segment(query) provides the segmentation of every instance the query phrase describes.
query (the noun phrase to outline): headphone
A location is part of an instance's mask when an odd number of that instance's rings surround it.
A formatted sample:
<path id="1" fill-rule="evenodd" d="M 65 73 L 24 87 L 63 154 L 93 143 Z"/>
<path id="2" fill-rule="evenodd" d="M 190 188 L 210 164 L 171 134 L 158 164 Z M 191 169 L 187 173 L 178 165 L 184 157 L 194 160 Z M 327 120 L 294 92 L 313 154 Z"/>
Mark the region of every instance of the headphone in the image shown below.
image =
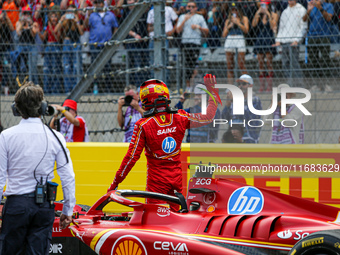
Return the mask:
<path id="1" fill-rule="evenodd" d="M 48 103 L 46 101 L 42 101 L 41 104 L 40 108 L 38 109 L 38 113 L 41 115 L 49 115 L 48 109 L 49 111 Z M 17 109 L 15 102 L 13 102 L 11 106 L 12 112 L 14 116 L 21 116 L 23 115 L 19 113 L 21 112 Z"/>
<path id="2" fill-rule="evenodd" d="M 40 108 L 38 110 L 39 115 L 45 116 L 43 115 L 51 116 L 55 114 L 55 108 L 51 106 L 48 106 L 48 102 L 46 101 L 42 101 L 41 104 Z M 55 137 L 58 141 L 64 153 L 66 160 L 66 164 L 69 163 L 69 160 L 65 149 L 61 142 L 57 136 L 50 127 L 49 125 L 45 124 Z M 12 110 L 14 116 L 22 116 L 16 106 L 15 102 L 13 102 L 11 106 Z M 36 167 L 34 171 L 34 175 L 35 173 L 35 171 L 37 167 Z M 46 156 L 44 155 L 42 159 Z M 38 166 L 40 163 L 37 165 Z M 53 169 L 52 171 L 54 171 Z M 45 132 L 45 129 L 44 130 Z"/>

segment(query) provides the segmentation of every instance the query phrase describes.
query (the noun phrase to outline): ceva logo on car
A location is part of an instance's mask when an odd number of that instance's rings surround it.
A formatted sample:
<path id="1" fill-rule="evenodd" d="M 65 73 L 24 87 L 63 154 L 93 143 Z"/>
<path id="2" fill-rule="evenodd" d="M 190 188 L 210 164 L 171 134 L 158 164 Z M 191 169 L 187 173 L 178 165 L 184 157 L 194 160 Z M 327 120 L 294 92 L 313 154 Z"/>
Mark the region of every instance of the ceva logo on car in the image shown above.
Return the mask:
<path id="1" fill-rule="evenodd" d="M 263 210 L 264 200 L 263 195 L 260 190 L 255 187 L 250 186 L 247 186 L 239 188 L 233 192 L 228 201 L 228 206 L 227 206 L 229 215 L 230 214 L 237 215 L 254 215 L 259 213 Z"/>
<path id="2" fill-rule="evenodd" d="M 160 241 L 155 241 L 153 245 L 154 249 L 157 250 L 171 250 L 177 252 L 188 252 L 188 249 L 186 243 L 178 243 L 176 246 L 173 242 L 169 242 L 165 241 L 164 242 Z"/>

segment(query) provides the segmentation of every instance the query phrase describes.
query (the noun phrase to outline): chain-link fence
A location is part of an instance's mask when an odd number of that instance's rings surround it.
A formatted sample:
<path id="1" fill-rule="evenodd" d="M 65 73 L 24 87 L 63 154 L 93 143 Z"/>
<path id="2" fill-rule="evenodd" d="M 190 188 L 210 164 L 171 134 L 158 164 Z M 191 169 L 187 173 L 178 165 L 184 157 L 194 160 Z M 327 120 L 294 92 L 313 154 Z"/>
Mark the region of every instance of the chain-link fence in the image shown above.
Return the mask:
<path id="1" fill-rule="evenodd" d="M 64 0 L 60 2 L 39 2 L 28 5 L 22 1 L 3 2 L 0 22 L 1 114 L 1 122 L 5 129 L 19 122 L 11 114 L 9 106 L 19 85 L 26 80 L 31 80 L 43 87 L 47 98 L 50 102 L 61 103 L 79 87 L 84 87 L 81 98 L 75 98 L 79 103 L 79 114 L 85 118 L 90 131 L 91 141 L 123 141 L 123 135 L 117 122 L 117 101 L 119 96 L 124 95 L 124 87 L 131 83 L 138 86 L 144 81 L 155 76 L 164 80 L 172 91 L 173 105 L 177 103 L 179 96 L 185 91 L 192 91 L 189 87 L 206 73 L 212 73 L 229 84 L 234 84 L 239 76 L 246 73 L 252 77 L 254 82 L 254 90 L 262 101 L 263 109 L 270 106 L 272 88 L 284 83 L 308 89 L 312 92 L 312 100 L 306 105 L 313 116 L 305 118 L 305 143 L 337 143 L 339 135 L 338 128 L 338 118 L 340 87 L 336 84 L 340 74 L 339 33 L 339 2 L 306 1 L 186 1 L 167 2 L 163 12 L 157 7 L 161 2 L 146 2 L 138 3 L 132 0 L 113 3 L 99 0 L 74 2 Z M 118 47 L 106 63 L 100 62 L 101 54 L 111 47 Z M 263 127 L 259 141 L 263 143 L 269 142 L 270 129 Z M 148 5 L 148 9 L 139 14 L 139 18 L 134 21 L 133 8 Z M 126 28 L 129 21 L 132 28 L 127 30 L 125 36 L 119 40 L 115 40 L 113 36 Z M 215 142 L 221 142 L 223 126 Z M 161 13 L 162 22 L 157 22 Z M 98 69 L 90 68 L 97 65 Z M 88 81 L 89 86 L 83 86 Z"/>

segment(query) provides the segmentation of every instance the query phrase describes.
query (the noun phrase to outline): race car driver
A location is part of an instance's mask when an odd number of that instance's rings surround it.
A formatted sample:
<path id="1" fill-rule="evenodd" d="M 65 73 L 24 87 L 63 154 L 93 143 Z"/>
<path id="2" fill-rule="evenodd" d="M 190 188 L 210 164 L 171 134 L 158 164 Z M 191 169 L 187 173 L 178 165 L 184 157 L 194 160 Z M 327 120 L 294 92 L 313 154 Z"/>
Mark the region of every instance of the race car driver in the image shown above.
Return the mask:
<path id="1" fill-rule="evenodd" d="M 216 83 L 216 77 L 208 73 L 204 78 L 204 82 L 212 97 L 209 97 L 209 102 L 206 115 L 199 113 L 192 114 L 188 113 L 183 110 L 179 110 L 169 107 L 169 91 L 165 83 L 159 80 L 152 79 L 145 82 L 141 85 L 140 92 L 140 96 L 145 112 L 144 117 L 136 122 L 128 151 L 124 158 L 108 191 L 117 189 L 118 184 L 122 182 L 140 157 L 144 147 L 147 160 L 147 173 L 146 190 L 171 195 L 175 195 L 175 191 L 182 193 L 183 188 L 182 183 L 182 172 L 180 156 L 181 150 L 181 145 L 186 129 L 203 126 L 211 122 L 215 115 L 217 108 L 216 98 L 221 103 L 217 89 L 213 87 Z M 170 204 L 171 209 L 175 211 L 179 211 L 179 205 Z M 160 201 L 153 199 L 147 199 L 147 203 L 161 203 Z"/>

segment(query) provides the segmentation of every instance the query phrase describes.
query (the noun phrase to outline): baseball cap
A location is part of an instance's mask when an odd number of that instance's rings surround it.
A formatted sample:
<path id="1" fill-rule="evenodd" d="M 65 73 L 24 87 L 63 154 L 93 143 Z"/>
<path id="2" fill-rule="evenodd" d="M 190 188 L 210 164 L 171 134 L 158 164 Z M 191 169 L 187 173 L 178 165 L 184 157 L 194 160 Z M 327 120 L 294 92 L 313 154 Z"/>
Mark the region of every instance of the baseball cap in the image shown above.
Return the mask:
<path id="1" fill-rule="evenodd" d="M 242 81 L 250 84 L 253 85 L 253 79 L 250 75 L 244 74 L 243 75 L 239 77 L 240 78 L 235 81 L 238 82 Z"/>
<path id="2" fill-rule="evenodd" d="M 203 90 L 207 90 L 206 86 L 202 84 L 197 84 L 194 89 L 194 94 L 205 94 L 207 93 Z"/>
<path id="3" fill-rule="evenodd" d="M 70 99 L 66 99 L 64 103 L 63 102 L 63 107 L 68 107 L 76 111 L 77 111 L 77 102 L 75 101 Z"/>

